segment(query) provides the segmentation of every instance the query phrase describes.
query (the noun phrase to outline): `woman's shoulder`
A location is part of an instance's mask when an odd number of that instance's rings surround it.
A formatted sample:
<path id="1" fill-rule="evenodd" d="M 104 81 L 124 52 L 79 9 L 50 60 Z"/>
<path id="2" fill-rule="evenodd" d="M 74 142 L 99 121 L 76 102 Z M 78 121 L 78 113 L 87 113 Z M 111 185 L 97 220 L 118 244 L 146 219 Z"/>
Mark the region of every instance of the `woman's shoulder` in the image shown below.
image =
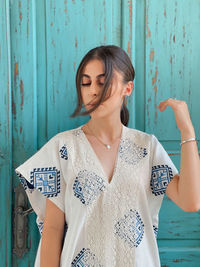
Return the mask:
<path id="1" fill-rule="evenodd" d="M 80 127 L 72 128 L 64 131 L 59 132 L 51 138 L 54 139 L 56 141 L 60 142 L 64 142 L 68 143 L 73 142 L 73 138 L 79 134 L 81 130 L 80 128 L 82 126 L 78 126 Z"/>
<path id="2" fill-rule="evenodd" d="M 80 131 L 79 127 L 75 128 L 74 128 L 66 130 L 59 132 L 49 139 L 49 141 L 44 145 L 47 146 L 50 148 L 53 148 L 60 152 L 65 151 L 69 151 L 66 153 L 72 153 L 74 152 L 75 138 L 75 137 Z"/>
<path id="3" fill-rule="evenodd" d="M 131 137 L 135 140 L 146 142 L 148 142 L 152 140 L 152 134 L 150 133 L 148 133 L 138 129 L 126 127 L 128 135 L 131 139 Z"/>
<path id="4" fill-rule="evenodd" d="M 63 131 L 57 133 L 56 136 L 58 138 L 60 138 L 68 136 L 73 136 L 76 131 L 79 130 L 79 127 L 75 128 L 74 128 Z"/>

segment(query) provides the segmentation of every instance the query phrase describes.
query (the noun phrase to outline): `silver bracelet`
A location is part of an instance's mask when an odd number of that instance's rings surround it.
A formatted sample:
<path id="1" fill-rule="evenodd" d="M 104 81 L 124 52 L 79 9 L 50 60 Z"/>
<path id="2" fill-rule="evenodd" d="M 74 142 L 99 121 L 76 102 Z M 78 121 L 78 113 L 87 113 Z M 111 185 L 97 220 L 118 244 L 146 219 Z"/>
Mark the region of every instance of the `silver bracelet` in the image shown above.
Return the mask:
<path id="1" fill-rule="evenodd" d="M 191 139 L 184 140 L 179 144 L 181 145 L 187 142 L 192 141 L 198 141 L 194 138 L 189 138 Z"/>

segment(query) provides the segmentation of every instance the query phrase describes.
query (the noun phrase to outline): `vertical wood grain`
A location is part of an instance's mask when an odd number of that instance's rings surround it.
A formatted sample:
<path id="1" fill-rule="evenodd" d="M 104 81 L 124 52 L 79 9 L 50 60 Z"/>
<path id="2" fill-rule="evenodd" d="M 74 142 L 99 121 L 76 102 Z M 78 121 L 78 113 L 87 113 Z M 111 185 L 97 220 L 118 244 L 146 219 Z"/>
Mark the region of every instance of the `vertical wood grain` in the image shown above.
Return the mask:
<path id="1" fill-rule="evenodd" d="M 136 74 L 132 96 L 128 101 L 130 116 L 129 126 L 150 133 L 154 133 L 162 143 L 178 168 L 180 160 L 179 133 L 177 129 L 173 112 L 168 108 L 164 113 L 160 113 L 156 108 L 159 102 L 169 97 L 176 97 L 187 101 L 198 138 L 200 129 L 199 118 L 200 111 L 198 103 L 200 98 L 199 81 L 199 71 L 200 67 L 199 54 L 200 40 L 199 35 L 200 13 L 200 0 L 193 1 L 159 0 L 126 0 L 98 1 L 38 0 L 16 1 L 0 0 L 1 27 L 0 34 L 0 102 L 0 137 L 1 212 L 6 215 L 1 218 L 1 242 L 6 244 L 5 249 L 0 250 L 1 259 L 5 260 L 2 266 L 25 266 L 33 265 L 40 236 L 35 221 L 35 214 L 29 214 L 29 234 L 28 245 L 30 250 L 23 259 L 17 259 L 15 255 L 11 258 L 12 226 L 12 190 L 20 182 L 12 170 L 25 161 L 55 134 L 75 127 L 86 122 L 89 117 L 78 117 L 74 119 L 69 118 L 76 104 L 75 74 L 81 59 L 90 49 L 103 44 L 115 44 L 121 46 L 129 55 L 133 63 Z M 200 258 L 199 250 L 200 244 L 199 213 L 185 213 L 165 196 L 160 214 L 160 227 L 158 233 L 158 241 L 161 258 L 162 266 L 185 266 L 189 263 L 198 265 Z"/>
<path id="2" fill-rule="evenodd" d="M 1 213 L 0 220 L 0 225 L 1 229 L 0 234 L 0 257 L 2 266 L 11 266 L 12 260 L 11 256 L 12 250 L 12 241 L 11 237 L 12 233 L 12 222 L 11 218 L 12 206 L 12 178 L 11 180 L 12 174 L 12 119 L 11 112 L 12 108 L 11 99 L 11 54 L 10 31 L 10 23 L 9 4 L 9 0 L 0 0 L 0 12 L 1 16 L 0 29 L 0 209 Z"/>

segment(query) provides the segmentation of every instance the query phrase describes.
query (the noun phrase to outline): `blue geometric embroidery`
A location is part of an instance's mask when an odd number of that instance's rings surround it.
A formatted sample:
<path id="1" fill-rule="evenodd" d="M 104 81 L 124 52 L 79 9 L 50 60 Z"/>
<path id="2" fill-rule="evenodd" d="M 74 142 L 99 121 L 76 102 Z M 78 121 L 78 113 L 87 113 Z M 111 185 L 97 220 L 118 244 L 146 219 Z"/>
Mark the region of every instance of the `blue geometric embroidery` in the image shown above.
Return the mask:
<path id="1" fill-rule="evenodd" d="M 119 150 L 119 154 L 122 160 L 124 160 L 127 164 L 134 165 L 136 164 L 143 158 L 148 154 L 146 148 L 141 147 L 134 143 L 128 138 L 121 140 L 121 142 Z"/>
<path id="2" fill-rule="evenodd" d="M 99 263 L 95 254 L 91 252 L 89 248 L 85 249 L 84 247 L 78 254 L 72 262 L 71 265 L 73 267 L 103 267 L 103 265 Z"/>
<path id="3" fill-rule="evenodd" d="M 19 179 L 24 189 L 27 190 L 27 186 L 28 188 L 26 180 L 21 174 L 17 173 L 17 174 L 19 177 Z"/>
<path id="4" fill-rule="evenodd" d="M 16 171 L 17 176 L 18 176 L 21 183 L 25 191 L 26 190 L 27 190 L 28 187 L 30 193 L 32 193 L 32 192 L 34 188 L 34 186 L 28 182 L 25 178 L 25 177 L 22 176 L 22 174 Z"/>
<path id="5" fill-rule="evenodd" d="M 83 170 L 79 172 L 75 180 L 73 185 L 74 195 L 78 198 L 79 198 L 82 203 L 86 205 L 88 205 L 94 201 L 100 193 L 101 192 L 104 190 L 105 186 L 105 181 L 99 176 L 93 172 L 85 170 Z"/>
<path id="6" fill-rule="evenodd" d="M 48 198 L 51 197 L 57 196 L 60 191 L 60 171 L 55 168 L 57 167 L 49 167 L 45 168 L 34 168 L 31 172 L 30 182 L 34 185 L 34 187 L 38 189 L 41 193 L 48 197 Z"/>
<path id="7" fill-rule="evenodd" d="M 44 224 L 42 220 L 40 223 L 37 223 L 38 228 L 40 233 L 40 235 L 42 235 L 43 225 Z"/>
<path id="8" fill-rule="evenodd" d="M 63 145 L 59 151 L 60 153 L 61 158 L 65 159 L 66 161 L 68 158 L 68 153 L 67 149 L 65 145 Z"/>
<path id="9" fill-rule="evenodd" d="M 152 192 L 155 196 L 163 194 L 166 192 L 166 188 L 168 184 L 171 180 L 173 177 L 172 168 L 167 165 L 158 165 L 152 167 L 152 171 L 150 184 L 152 191 Z"/>
<path id="10" fill-rule="evenodd" d="M 122 239 L 132 248 L 133 246 L 138 247 L 143 237 L 144 231 L 144 224 L 138 212 L 135 210 L 130 209 L 130 210 L 126 215 L 125 213 L 124 218 L 121 218 L 115 225 L 115 234 L 118 234 L 121 239 Z"/>
<path id="11" fill-rule="evenodd" d="M 154 225 L 153 224 L 153 228 L 156 239 L 157 238 L 158 232 L 158 228 Z"/>

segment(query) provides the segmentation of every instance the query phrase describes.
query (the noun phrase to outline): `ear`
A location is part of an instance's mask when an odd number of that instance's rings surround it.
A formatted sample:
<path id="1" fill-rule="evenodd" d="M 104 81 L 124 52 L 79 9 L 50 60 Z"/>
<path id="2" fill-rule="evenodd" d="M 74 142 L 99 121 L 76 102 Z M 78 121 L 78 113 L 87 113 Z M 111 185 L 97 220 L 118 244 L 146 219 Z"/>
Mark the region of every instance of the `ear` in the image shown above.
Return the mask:
<path id="1" fill-rule="evenodd" d="M 133 81 L 129 81 L 124 88 L 123 93 L 123 95 L 128 96 L 130 96 L 134 87 Z"/>

